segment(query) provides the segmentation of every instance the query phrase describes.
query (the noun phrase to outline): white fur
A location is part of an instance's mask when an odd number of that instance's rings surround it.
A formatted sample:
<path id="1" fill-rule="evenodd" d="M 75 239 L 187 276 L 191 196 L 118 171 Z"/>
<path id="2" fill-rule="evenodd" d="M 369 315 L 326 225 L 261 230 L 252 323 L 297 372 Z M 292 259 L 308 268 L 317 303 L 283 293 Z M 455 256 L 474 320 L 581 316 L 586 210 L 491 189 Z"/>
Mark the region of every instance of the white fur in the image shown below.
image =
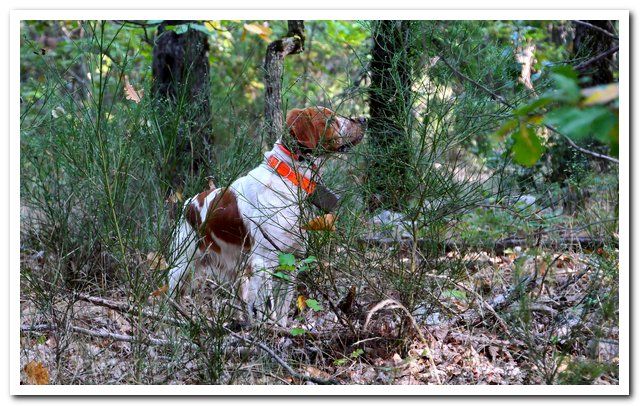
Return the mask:
<path id="1" fill-rule="evenodd" d="M 278 250 L 292 253 L 303 252 L 305 236 L 300 224 L 301 202 L 306 196 L 305 192 L 275 172 L 266 162 L 271 155 L 275 155 L 305 176 L 311 177 L 310 164 L 293 160 L 280 149 L 276 143 L 271 151 L 265 153 L 265 159 L 260 165 L 232 183 L 230 187 L 235 193 L 240 214 L 252 240 L 252 248 L 248 254 L 242 252 L 242 246 L 226 243 L 218 239 L 215 240 L 222 250 L 220 254 L 210 251 L 202 252 L 198 247 L 196 239 L 196 231 L 182 218 L 174 240 L 175 264 L 169 275 L 170 291 L 174 293 L 183 276 L 191 264 L 202 264 L 210 274 L 237 290 L 250 318 L 255 312 L 259 318 L 275 320 L 282 325 L 286 325 L 288 310 L 293 297 L 294 284 L 271 277 L 278 264 Z M 200 218 L 204 223 L 208 207 L 221 189 L 219 189 L 208 195 L 203 206 L 199 210 Z M 250 266 L 251 273 L 247 275 L 246 269 Z M 190 204 L 191 199 L 185 203 L 185 209 Z M 315 162 L 321 167 L 320 162 Z"/>

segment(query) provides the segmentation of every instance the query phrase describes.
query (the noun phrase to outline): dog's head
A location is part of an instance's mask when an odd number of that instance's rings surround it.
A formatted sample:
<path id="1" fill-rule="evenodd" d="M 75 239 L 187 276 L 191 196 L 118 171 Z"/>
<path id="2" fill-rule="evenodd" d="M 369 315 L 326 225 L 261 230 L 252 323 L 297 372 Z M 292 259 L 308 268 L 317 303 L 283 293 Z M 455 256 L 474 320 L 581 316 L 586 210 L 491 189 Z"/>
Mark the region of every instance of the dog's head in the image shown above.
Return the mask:
<path id="1" fill-rule="evenodd" d="M 366 127 L 366 119 L 362 117 L 356 118 L 349 118 L 338 115 L 330 109 L 323 107 L 309 107 L 302 109 L 293 109 L 288 112 L 286 118 L 286 123 L 291 135 L 301 148 L 311 152 L 320 153 L 344 152 L 356 145 L 363 139 Z"/>

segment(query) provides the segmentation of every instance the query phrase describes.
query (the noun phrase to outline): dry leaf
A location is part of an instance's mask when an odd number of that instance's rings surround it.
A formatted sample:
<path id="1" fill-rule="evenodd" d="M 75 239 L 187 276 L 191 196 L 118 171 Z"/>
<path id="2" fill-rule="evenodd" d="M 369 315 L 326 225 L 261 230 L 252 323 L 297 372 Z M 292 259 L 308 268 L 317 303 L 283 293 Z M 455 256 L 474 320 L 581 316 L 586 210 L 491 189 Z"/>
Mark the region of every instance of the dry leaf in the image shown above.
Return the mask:
<path id="1" fill-rule="evenodd" d="M 43 366 L 42 362 L 31 361 L 24 367 L 24 371 L 27 377 L 28 384 L 45 385 L 49 384 L 49 373 L 47 369 Z"/>
<path id="2" fill-rule="evenodd" d="M 268 27 L 263 25 L 252 23 L 254 24 L 244 24 L 243 28 L 243 32 L 241 40 L 244 40 L 247 31 L 248 32 L 257 35 L 268 43 L 270 41 L 269 37 L 273 31 Z"/>
<path id="3" fill-rule="evenodd" d="M 297 299 L 297 306 L 300 311 L 302 311 L 307 307 L 306 303 L 306 299 L 303 295 L 299 295 Z"/>
<path id="4" fill-rule="evenodd" d="M 304 367 L 304 369 L 308 375 L 314 377 L 327 380 L 332 378 L 330 374 L 315 367 L 310 365 L 308 365 Z"/>
<path id="5" fill-rule="evenodd" d="M 323 230 L 328 231 L 335 231 L 335 216 L 330 213 L 317 217 L 302 227 L 304 230 L 313 231 L 319 231 Z"/>
<path id="6" fill-rule="evenodd" d="M 151 296 L 156 297 L 163 295 L 168 291 L 168 285 L 165 285 L 161 287 L 152 292 Z"/>
<path id="7" fill-rule="evenodd" d="M 158 253 L 154 252 L 149 252 L 147 255 L 147 261 L 149 264 L 150 269 L 155 270 L 166 269 L 168 266 L 166 261 L 162 255 Z"/>
<path id="8" fill-rule="evenodd" d="M 583 105 L 588 106 L 599 104 L 605 104 L 610 102 L 618 98 L 619 91 L 619 87 L 617 83 L 612 84 L 604 85 L 587 88 L 581 91 L 582 95 L 587 98 L 583 101 Z"/>
<path id="9" fill-rule="evenodd" d="M 172 192 L 167 199 L 167 201 L 173 204 L 176 204 L 183 201 L 183 197 L 182 192 L 178 191 L 176 193 Z"/>
<path id="10" fill-rule="evenodd" d="M 125 75 L 124 81 L 125 83 L 124 87 L 125 95 L 126 99 L 134 101 L 135 103 L 139 103 L 140 102 L 142 97 L 143 97 L 143 90 L 136 91 L 130 83 L 129 80 L 128 76 Z"/>

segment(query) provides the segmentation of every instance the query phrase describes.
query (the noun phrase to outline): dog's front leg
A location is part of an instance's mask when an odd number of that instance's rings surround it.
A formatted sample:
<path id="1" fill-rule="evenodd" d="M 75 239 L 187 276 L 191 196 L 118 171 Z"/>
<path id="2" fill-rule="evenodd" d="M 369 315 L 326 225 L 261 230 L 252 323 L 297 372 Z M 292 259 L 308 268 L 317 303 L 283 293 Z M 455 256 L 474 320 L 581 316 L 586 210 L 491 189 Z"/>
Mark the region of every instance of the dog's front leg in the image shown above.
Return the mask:
<path id="1" fill-rule="evenodd" d="M 288 275 L 289 279 L 278 278 L 274 280 L 273 296 L 275 311 L 275 317 L 278 324 L 283 327 L 286 327 L 288 322 L 288 314 L 290 306 L 294 296 L 295 288 L 295 275 Z"/>
<path id="2" fill-rule="evenodd" d="M 247 286 L 243 290 L 245 296 L 243 299 L 247 305 L 247 308 L 250 319 L 255 318 L 262 321 L 271 320 L 275 320 L 276 316 L 274 312 L 273 299 L 272 295 L 273 291 L 272 276 L 278 264 L 277 259 L 271 258 L 273 255 L 270 253 L 253 252 L 251 262 L 251 269 L 248 273 Z"/>

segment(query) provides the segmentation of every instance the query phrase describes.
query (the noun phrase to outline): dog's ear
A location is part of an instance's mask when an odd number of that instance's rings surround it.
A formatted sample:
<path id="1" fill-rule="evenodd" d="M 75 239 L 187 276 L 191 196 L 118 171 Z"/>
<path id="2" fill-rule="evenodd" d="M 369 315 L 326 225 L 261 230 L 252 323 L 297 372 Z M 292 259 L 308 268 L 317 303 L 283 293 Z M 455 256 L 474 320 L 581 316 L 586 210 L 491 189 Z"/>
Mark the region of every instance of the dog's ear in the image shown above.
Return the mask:
<path id="1" fill-rule="evenodd" d="M 319 143 L 320 135 L 320 131 L 325 128 L 319 129 L 317 123 L 311 115 L 309 109 L 292 109 L 287 113 L 286 120 L 287 126 L 290 130 L 291 135 L 297 140 L 300 145 L 310 149 L 315 149 Z"/>

